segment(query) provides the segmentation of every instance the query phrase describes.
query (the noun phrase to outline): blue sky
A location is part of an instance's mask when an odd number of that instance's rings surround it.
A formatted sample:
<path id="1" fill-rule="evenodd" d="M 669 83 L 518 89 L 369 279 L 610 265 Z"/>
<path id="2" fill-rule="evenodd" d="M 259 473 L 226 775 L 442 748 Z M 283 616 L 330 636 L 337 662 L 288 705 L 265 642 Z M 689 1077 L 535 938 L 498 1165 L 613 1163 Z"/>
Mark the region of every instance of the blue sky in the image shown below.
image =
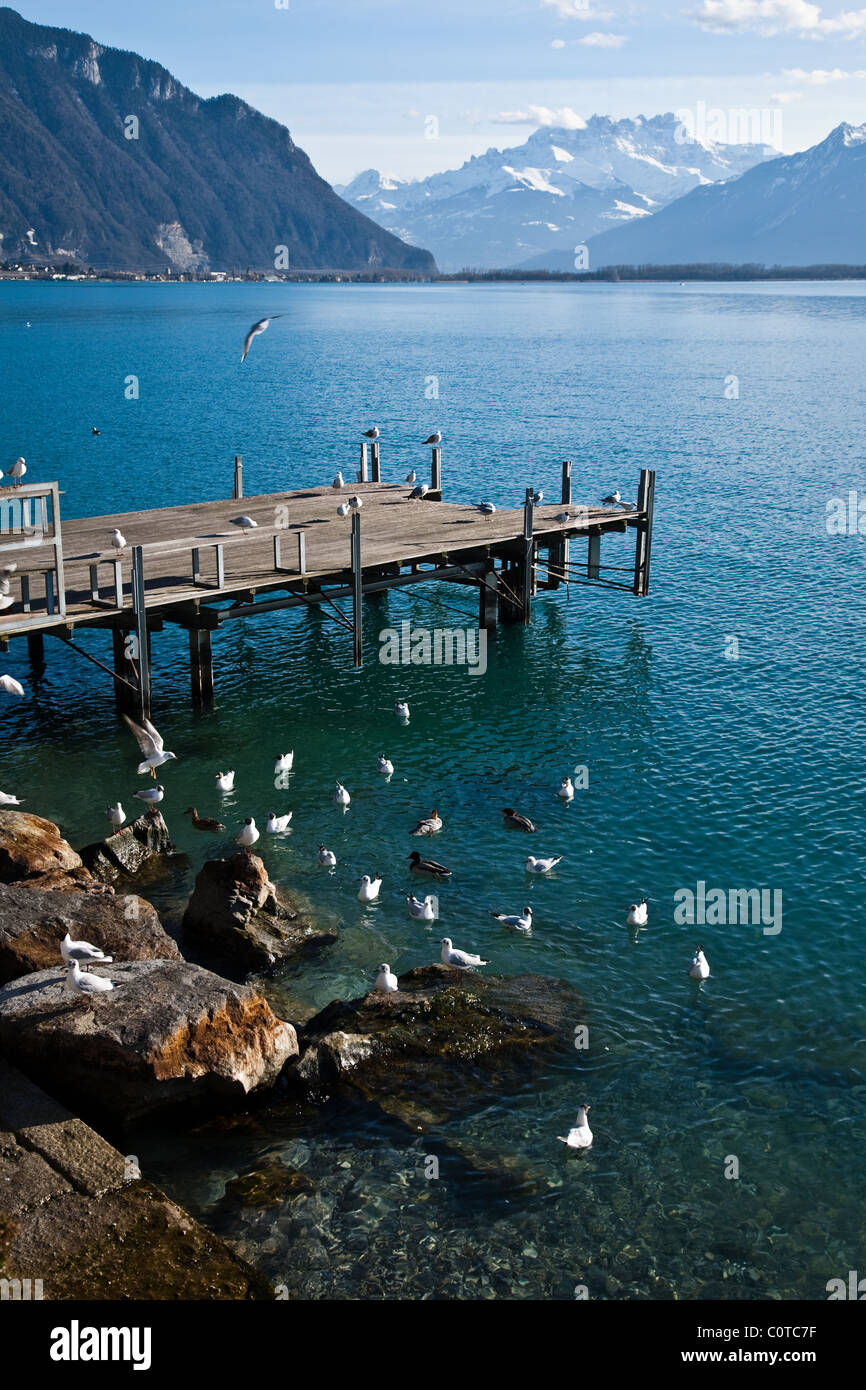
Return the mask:
<path id="1" fill-rule="evenodd" d="M 813 144 L 841 121 L 866 122 L 866 11 L 857 2 L 814 4 L 804 0 L 551 0 L 290 0 L 288 9 L 276 8 L 283 0 L 154 0 L 132 5 L 110 0 L 34 0 L 14 6 L 30 20 L 84 30 L 105 44 L 131 49 L 162 62 L 182 81 L 205 96 L 231 90 L 286 124 L 325 177 L 337 183 L 370 166 L 408 178 L 452 167 L 490 147 L 520 143 L 540 124 L 578 123 L 593 114 L 649 115 L 668 110 L 726 114 L 715 117 L 721 138 L 737 138 L 736 110 L 758 110 L 775 143 L 788 152 Z M 439 133 L 431 139 L 429 117 L 435 115 Z"/>

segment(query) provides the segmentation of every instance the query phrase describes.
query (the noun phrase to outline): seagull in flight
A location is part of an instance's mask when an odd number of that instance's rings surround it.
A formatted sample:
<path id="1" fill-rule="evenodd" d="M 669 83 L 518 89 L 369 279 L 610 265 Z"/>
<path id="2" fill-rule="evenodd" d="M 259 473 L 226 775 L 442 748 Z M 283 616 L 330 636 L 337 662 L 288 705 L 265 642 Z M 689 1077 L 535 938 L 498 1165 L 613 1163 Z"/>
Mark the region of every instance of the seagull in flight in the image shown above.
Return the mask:
<path id="1" fill-rule="evenodd" d="M 124 713 L 123 718 L 139 745 L 143 758 L 137 769 L 139 775 L 149 774 L 156 780 L 156 769 L 171 760 L 177 760 L 177 755 L 172 752 L 164 750 L 164 739 L 149 719 L 145 718 L 141 726 L 137 724 Z"/>
<path id="2" fill-rule="evenodd" d="M 244 341 L 243 350 L 241 361 L 243 363 L 247 356 L 254 338 L 266 331 L 272 319 L 286 316 L 281 314 L 279 315 L 272 315 L 254 323 L 248 332 Z"/>

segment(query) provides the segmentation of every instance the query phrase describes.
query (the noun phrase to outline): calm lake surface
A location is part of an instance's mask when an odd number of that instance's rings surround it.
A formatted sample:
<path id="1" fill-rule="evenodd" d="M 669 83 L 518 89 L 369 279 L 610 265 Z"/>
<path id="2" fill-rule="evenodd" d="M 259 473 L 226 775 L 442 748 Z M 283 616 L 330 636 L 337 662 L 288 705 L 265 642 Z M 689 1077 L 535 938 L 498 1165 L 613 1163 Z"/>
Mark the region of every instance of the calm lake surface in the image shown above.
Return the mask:
<path id="1" fill-rule="evenodd" d="M 489 1090 L 439 1130 L 418 1134 L 364 1106 L 277 1107 L 231 1127 L 135 1136 L 141 1168 L 295 1297 L 572 1298 L 577 1284 L 597 1298 L 826 1298 L 825 1283 L 861 1266 L 866 1227 L 864 1022 L 861 973 L 864 811 L 864 536 L 827 534 L 827 503 L 864 482 L 866 286 L 774 283 L 737 286 L 1 286 L 0 460 L 26 456 L 29 480 L 60 479 L 65 517 L 230 496 L 233 454 L 243 454 L 247 495 L 353 477 L 360 429 L 379 424 L 385 480 L 430 466 L 419 440 L 442 428 L 445 497 L 519 506 L 528 483 L 557 498 L 561 459 L 574 459 L 574 500 L 593 502 L 616 485 L 633 500 L 641 466 L 658 470 L 651 597 L 579 588 L 539 597 L 530 628 L 501 628 L 489 647 L 489 671 L 380 665 L 378 630 L 405 620 L 424 627 L 476 626 L 477 603 L 468 589 L 393 593 L 365 611 L 365 669 L 353 672 L 349 634 L 312 612 L 233 624 L 215 637 L 217 708 L 202 714 L 189 709 L 185 641 L 168 630 L 154 638 L 154 719 L 181 760 L 166 772 L 164 813 L 187 866 L 152 895 L 173 921 L 205 856 L 221 849 L 180 814 L 189 803 L 226 821 L 293 809 L 292 834 L 260 846 L 271 877 L 303 895 L 341 934 L 333 950 L 267 983 L 270 999 L 291 1018 L 365 991 L 380 960 L 400 971 L 436 959 L 441 934 L 491 959 L 490 973 L 542 973 L 568 980 L 583 996 L 591 1037 L 514 1093 Z M 82 845 L 105 834 L 104 806 L 137 790 L 135 747 L 114 715 L 105 675 L 48 641 L 46 671 L 35 679 L 18 640 L 0 666 L 24 682 L 30 698 L 0 707 L 0 783 Z M 434 932 L 406 916 L 408 828 L 436 804 L 446 821 L 433 852 L 455 869 Z M 703 882 L 710 888 L 767 888 L 782 893 L 783 929 L 773 936 L 754 923 L 679 925 L 674 894 Z M 267 1208 L 225 1200 L 226 1183 L 279 1161 L 310 1179 Z M 558 1140 L 583 1100 L 592 1102 L 593 1150 L 573 1157 Z M 535 907 L 533 936 L 512 936 L 486 913 Z M 539 825 L 531 840 L 503 829 L 496 811 L 513 803 Z M 522 867 L 526 851 L 564 857 L 550 877 L 529 883 Z M 381 903 L 366 909 L 354 898 L 359 873 L 383 871 Z M 271 312 L 277 318 L 240 368 L 240 346 L 249 324 Z M 555 787 L 580 764 L 590 784 L 564 807 Z M 649 927 L 636 935 L 624 925 L 628 903 L 648 897 Z M 629 564 L 632 534 L 604 541 L 603 562 Z M 274 790 L 273 756 L 295 748 L 290 786 Z M 713 970 L 703 987 L 685 973 L 699 942 Z M 213 773 L 236 768 L 235 794 L 219 799 Z M 333 876 L 315 866 L 320 840 L 339 856 Z M 348 814 L 331 804 L 335 777 L 353 792 Z M 107 661 L 107 636 L 91 633 L 80 644 Z M 439 1179 L 416 1176 L 427 1154 L 439 1157 Z M 381 750 L 396 763 L 390 783 L 375 772 Z M 398 696 L 412 704 L 407 727 L 390 712 Z M 139 378 L 139 400 L 124 399 L 128 376 Z"/>

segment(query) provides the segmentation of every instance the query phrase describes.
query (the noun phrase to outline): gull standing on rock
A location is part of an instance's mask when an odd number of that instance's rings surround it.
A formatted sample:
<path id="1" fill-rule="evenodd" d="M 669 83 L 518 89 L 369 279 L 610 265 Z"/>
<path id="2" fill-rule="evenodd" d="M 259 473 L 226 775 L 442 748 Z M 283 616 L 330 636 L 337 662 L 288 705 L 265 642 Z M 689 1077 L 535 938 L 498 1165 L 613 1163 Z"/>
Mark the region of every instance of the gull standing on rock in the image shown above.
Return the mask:
<path id="1" fill-rule="evenodd" d="M 255 337 L 265 332 L 273 319 L 286 316 L 282 314 L 277 315 L 272 315 L 261 320 L 252 325 L 247 334 L 244 341 L 241 362 L 244 362 L 249 351 L 253 340 Z"/>
<path id="2" fill-rule="evenodd" d="M 488 964 L 490 962 L 477 955 L 454 948 L 451 939 L 446 937 L 441 942 L 442 949 L 440 958 L 443 964 L 459 969 L 464 970 Z"/>
<path id="3" fill-rule="evenodd" d="M 525 906 L 522 914 L 514 915 L 499 914 L 491 911 L 489 914 L 505 926 L 527 934 L 532 931 L 532 906 Z"/>
<path id="4" fill-rule="evenodd" d="M 648 916 L 647 901 L 644 897 L 639 903 L 634 903 L 629 906 L 626 922 L 629 927 L 643 927 L 647 925 Z"/>
<path id="5" fill-rule="evenodd" d="M 374 878 L 366 874 L 361 877 L 359 881 L 360 885 L 357 896 L 359 901 L 363 903 L 370 903 L 375 901 L 378 897 L 380 889 L 382 885 L 382 876 L 378 872 Z"/>
<path id="6" fill-rule="evenodd" d="M 156 787 L 143 789 L 134 793 L 135 798 L 141 800 L 147 804 L 149 809 L 149 814 L 155 814 L 156 806 L 164 799 L 165 789 L 161 784 Z"/>
<path id="7" fill-rule="evenodd" d="M 556 1136 L 559 1140 L 571 1148 L 579 1149 L 591 1147 L 593 1140 L 593 1135 L 588 1123 L 588 1113 L 591 1108 L 590 1104 L 584 1104 L 579 1107 L 574 1126 L 569 1131 L 567 1136 Z"/>
<path id="8" fill-rule="evenodd" d="M 172 760 L 177 760 L 177 755 L 172 752 L 164 750 L 164 739 L 149 719 L 144 718 L 140 726 L 124 713 L 123 718 L 135 738 L 144 757 L 137 770 L 139 775 L 149 774 L 156 780 L 155 769 Z"/>
<path id="9" fill-rule="evenodd" d="M 113 963 L 113 957 L 107 955 L 99 948 L 84 940 L 73 941 L 69 932 L 67 932 L 60 945 L 61 954 L 64 961 L 68 966 L 72 961 L 83 962 L 97 962 L 105 964 Z"/>
<path id="10" fill-rule="evenodd" d="M 113 828 L 117 830 L 122 827 L 126 819 L 120 800 L 113 806 L 106 807 L 106 816 Z"/>
<path id="11" fill-rule="evenodd" d="M 543 858 L 537 858 L 530 855 L 526 858 L 525 867 L 527 872 L 535 874 L 545 874 L 549 872 L 562 860 L 562 856 Z"/>
<path id="12" fill-rule="evenodd" d="M 375 984 L 375 989 L 379 992 L 385 994 L 390 994 L 398 992 L 399 988 L 398 979 L 392 972 L 388 963 L 383 963 L 378 968 Z"/>
<path id="13" fill-rule="evenodd" d="M 249 853 L 252 847 L 260 839 L 260 833 L 252 817 L 246 817 L 242 823 L 243 827 L 239 834 L 236 838 L 236 842 Z"/>
<path id="14" fill-rule="evenodd" d="M 7 674 L 0 676 L 0 689 L 8 694 L 23 697 L 25 693 L 24 688 L 17 680 Z"/>
<path id="15" fill-rule="evenodd" d="M 89 972 L 81 970 L 78 961 L 74 959 L 69 962 L 67 969 L 67 979 L 66 984 L 68 989 L 84 996 L 92 1005 L 92 996 L 112 991 L 115 987 L 110 979 L 97 976 Z"/>
<path id="16" fill-rule="evenodd" d="M 216 775 L 215 779 L 217 789 L 222 792 L 229 792 L 234 790 L 235 771 L 231 769 L 226 772 L 219 771 Z"/>

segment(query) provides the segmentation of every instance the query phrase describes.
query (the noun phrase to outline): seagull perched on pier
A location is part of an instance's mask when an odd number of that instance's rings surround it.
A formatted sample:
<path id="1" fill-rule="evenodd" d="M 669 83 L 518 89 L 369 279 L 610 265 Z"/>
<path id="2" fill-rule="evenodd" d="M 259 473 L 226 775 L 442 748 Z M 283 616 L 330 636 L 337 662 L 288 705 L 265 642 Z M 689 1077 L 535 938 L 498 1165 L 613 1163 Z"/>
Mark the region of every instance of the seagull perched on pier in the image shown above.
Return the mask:
<path id="1" fill-rule="evenodd" d="M 390 777 L 394 771 L 394 766 L 392 761 L 386 758 L 384 754 L 379 754 L 377 758 L 377 768 L 379 772 Z"/>
<path id="2" fill-rule="evenodd" d="M 627 915 L 626 922 L 629 927 L 642 927 L 647 925 L 648 916 L 647 901 L 644 897 L 639 903 L 634 903 L 630 905 Z"/>
<path id="3" fill-rule="evenodd" d="M 0 676 L 0 689 L 8 694 L 23 697 L 25 693 L 24 688 L 17 680 L 7 674 Z"/>
<path id="4" fill-rule="evenodd" d="M 23 457 L 19 457 L 8 471 L 7 469 L 5 476 L 14 478 L 13 485 L 21 485 L 21 481 L 26 473 L 27 469 L 25 461 Z"/>
<path id="5" fill-rule="evenodd" d="M 351 799 L 350 795 L 346 788 L 338 780 L 335 785 L 334 798 L 335 803 L 343 807 L 347 807 L 350 803 Z"/>
<path id="6" fill-rule="evenodd" d="M 261 320 L 252 325 L 248 332 L 244 341 L 241 362 L 244 362 L 249 351 L 254 338 L 266 331 L 272 319 L 284 316 L 286 315 L 272 315 Z"/>
<path id="7" fill-rule="evenodd" d="M 373 441 L 378 440 L 379 436 L 379 430 L 377 426 L 375 426 L 363 433 L 363 437 Z"/>
<path id="8" fill-rule="evenodd" d="M 259 526 L 256 521 L 247 515 L 241 515 L 231 519 L 229 523 L 242 529 L 245 536 L 251 529 L 255 529 Z"/>
<path id="9" fill-rule="evenodd" d="M 540 488 L 532 492 L 532 501 L 534 505 L 540 505 L 544 497 L 544 492 Z"/>
<path id="10" fill-rule="evenodd" d="M 426 496 L 430 489 L 428 484 L 425 482 L 414 487 L 409 495 L 409 500 L 422 499 Z"/>
<path id="11" fill-rule="evenodd" d="M 506 824 L 513 828 L 530 833 L 536 833 L 536 828 L 533 822 L 527 817 L 519 813 L 513 808 L 504 808 L 502 814 Z"/>
<path id="12" fill-rule="evenodd" d="M 10 592 L 10 584 L 11 576 L 17 571 L 17 562 L 11 561 L 0 566 L 0 593 L 7 594 Z"/>
<path id="13" fill-rule="evenodd" d="M 375 989 L 379 992 L 385 994 L 397 993 L 399 989 L 398 979 L 391 971 L 389 963 L 383 963 L 378 968 L 375 984 Z"/>
<path id="14" fill-rule="evenodd" d="M 338 506 L 337 511 L 338 516 L 345 517 L 349 515 L 350 507 L 348 502 L 344 502 Z"/>
<path id="15" fill-rule="evenodd" d="M 562 856 L 558 856 L 543 858 L 537 858 L 530 855 L 526 858 L 525 867 L 526 872 L 537 874 L 544 874 L 549 872 L 562 860 Z"/>
<path id="16" fill-rule="evenodd" d="M 408 702 L 398 700 L 395 704 L 394 709 L 394 713 L 399 718 L 408 721 L 410 714 Z"/>
<path id="17" fill-rule="evenodd" d="M 601 499 L 602 505 L 618 505 L 621 499 L 621 495 L 618 489 Z"/>
<path id="18" fill-rule="evenodd" d="M 266 833 L 277 834 L 282 834 L 287 830 L 292 819 L 293 812 L 289 812 L 281 816 L 277 816 L 274 812 L 270 812 L 265 827 Z"/>
<path id="19" fill-rule="evenodd" d="M 574 1126 L 569 1131 L 567 1136 L 556 1136 L 559 1140 L 568 1146 L 577 1149 L 591 1147 L 593 1140 L 593 1134 L 589 1127 L 587 1116 L 591 1106 L 588 1104 L 584 1104 L 579 1107 Z"/>
<path id="20" fill-rule="evenodd" d="M 521 914 L 514 915 L 498 914 L 491 911 L 490 915 L 507 927 L 528 934 L 532 929 L 532 906 L 526 906 Z"/>
<path id="21" fill-rule="evenodd" d="M 99 948 L 86 941 L 73 941 L 68 930 L 60 945 L 61 954 L 64 961 L 68 966 L 72 961 L 80 962 L 99 962 L 105 964 L 113 962 L 113 957 L 107 955 Z"/>
<path id="22" fill-rule="evenodd" d="M 699 945 L 693 958 L 688 972 L 690 977 L 703 981 L 710 976 L 710 967 L 702 949 Z"/>
<path id="23" fill-rule="evenodd" d="M 363 505 L 361 497 L 357 495 L 353 495 L 349 500 L 349 508 L 355 512 L 359 512 Z"/>
<path id="24" fill-rule="evenodd" d="M 231 769 L 224 773 L 220 771 L 216 774 L 215 779 L 217 789 L 222 792 L 229 792 L 234 790 L 235 771 Z"/>
<path id="25" fill-rule="evenodd" d="M 405 479 L 405 483 L 410 485 L 415 483 L 417 475 L 415 469 L 412 469 Z"/>
<path id="26" fill-rule="evenodd" d="M 344 479 L 341 471 L 339 471 L 333 481 L 332 486 L 333 490 L 341 490 L 345 485 Z"/>
<path id="27" fill-rule="evenodd" d="M 252 817 L 246 817 L 242 823 L 242 829 L 236 838 L 236 842 L 249 853 L 252 847 L 260 838 L 260 833 Z"/>
<path id="28" fill-rule="evenodd" d="M 366 874 L 362 876 L 359 881 L 360 886 L 357 896 L 359 901 L 363 903 L 369 903 L 375 901 L 378 897 L 382 884 L 382 876 L 378 872 L 374 878 Z"/>
<path id="29" fill-rule="evenodd" d="M 177 760 L 177 755 L 172 752 L 164 750 L 164 740 L 150 720 L 145 718 L 140 726 L 124 714 L 123 719 L 133 734 L 143 755 L 143 760 L 139 765 L 137 770 L 139 775 L 149 774 L 156 780 L 155 769 L 172 760 Z"/>
<path id="30" fill-rule="evenodd" d="M 119 528 L 113 528 L 111 546 L 121 552 L 127 545 L 127 540 L 123 535 Z"/>
<path id="31" fill-rule="evenodd" d="M 78 961 L 74 959 L 68 963 L 66 987 L 71 991 L 83 995 L 91 1002 L 94 995 L 112 991 L 115 987 L 110 979 L 97 976 L 90 972 L 81 970 Z"/>
<path id="32" fill-rule="evenodd" d="M 553 520 L 560 523 L 566 523 L 575 518 L 574 514 L 570 513 L 567 511 L 562 511 L 554 516 Z"/>
<path id="33" fill-rule="evenodd" d="M 274 774 L 291 771 L 293 766 L 294 751 L 291 751 L 277 756 L 275 761 Z"/>
<path id="34" fill-rule="evenodd" d="M 441 831 L 443 823 L 435 807 L 430 817 L 421 819 L 410 833 L 414 836 L 435 834 Z"/>
<path id="35" fill-rule="evenodd" d="M 485 515 L 492 515 L 496 512 L 496 508 L 493 503 L 485 501 L 478 504 L 478 510 Z"/>
<path id="36" fill-rule="evenodd" d="M 437 915 L 433 895 L 426 895 L 422 900 L 413 895 L 407 895 L 406 899 L 410 915 L 413 919 L 427 921 L 434 921 Z"/>
<path id="37" fill-rule="evenodd" d="M 318 852 L 318 863 L 325 867 L 332 868 L 336 867 L 336 855 L 323 844 L 320 844 Z"/>
<path id="38" fill-rule="evenodd" d="M 147 804 L 149 809 L 149 814 L 155 814 L 156 806 L 164 799 L 165 789 L 161 784 L 154 788 L 146 788 L 134 793 L 135 798 L 141 800 Z"/>
<path id="39" fill-rule="evenodd" d="M 0 806 L 17 806 L 24 803 L 20 799 L 13 795 L 0 791 Z"/>
<path id="40" fill-rule="evenodd" d="M 477 955 L 454 948 L 451 939 L 446 937 L 440 943 L 442 947 L 441 958 L 442 963 L 462 970 L 469 969 L 473 967 L 485 965 L 490 962 Z"/>
<path id="41" fill-rule="evenodd" d="M 106 816 L 113 828 L 117 830 L 121 828 L 125 822 L 126 818 L 124 811 L 119 801 L 113 806 L 106 807 Z"/>
<path id="42" fill-rule="evenodd" d="M 423 858 L 418 851 L 414 851 L 407 857 L 411 862 L 411 871 L 433 877 L 444 878 L 452 876 L 452 871 L 436 861 Z"/>
<path id="43" fill-rule="evenodd" d="M 423 443 L 425 445 L 431 445 L 435 446 L 440 444 L 442 439 L 442 434 L 440 430 L 437 430 L 427 438 Z"/>
<path id="44" fill-rule="evenodd" d="M 566 775 L 562 780 L 557 792 L 558 797 L 566 801 L 571 801 L 574 796 L 574 787 L 570 777 Z"/>

